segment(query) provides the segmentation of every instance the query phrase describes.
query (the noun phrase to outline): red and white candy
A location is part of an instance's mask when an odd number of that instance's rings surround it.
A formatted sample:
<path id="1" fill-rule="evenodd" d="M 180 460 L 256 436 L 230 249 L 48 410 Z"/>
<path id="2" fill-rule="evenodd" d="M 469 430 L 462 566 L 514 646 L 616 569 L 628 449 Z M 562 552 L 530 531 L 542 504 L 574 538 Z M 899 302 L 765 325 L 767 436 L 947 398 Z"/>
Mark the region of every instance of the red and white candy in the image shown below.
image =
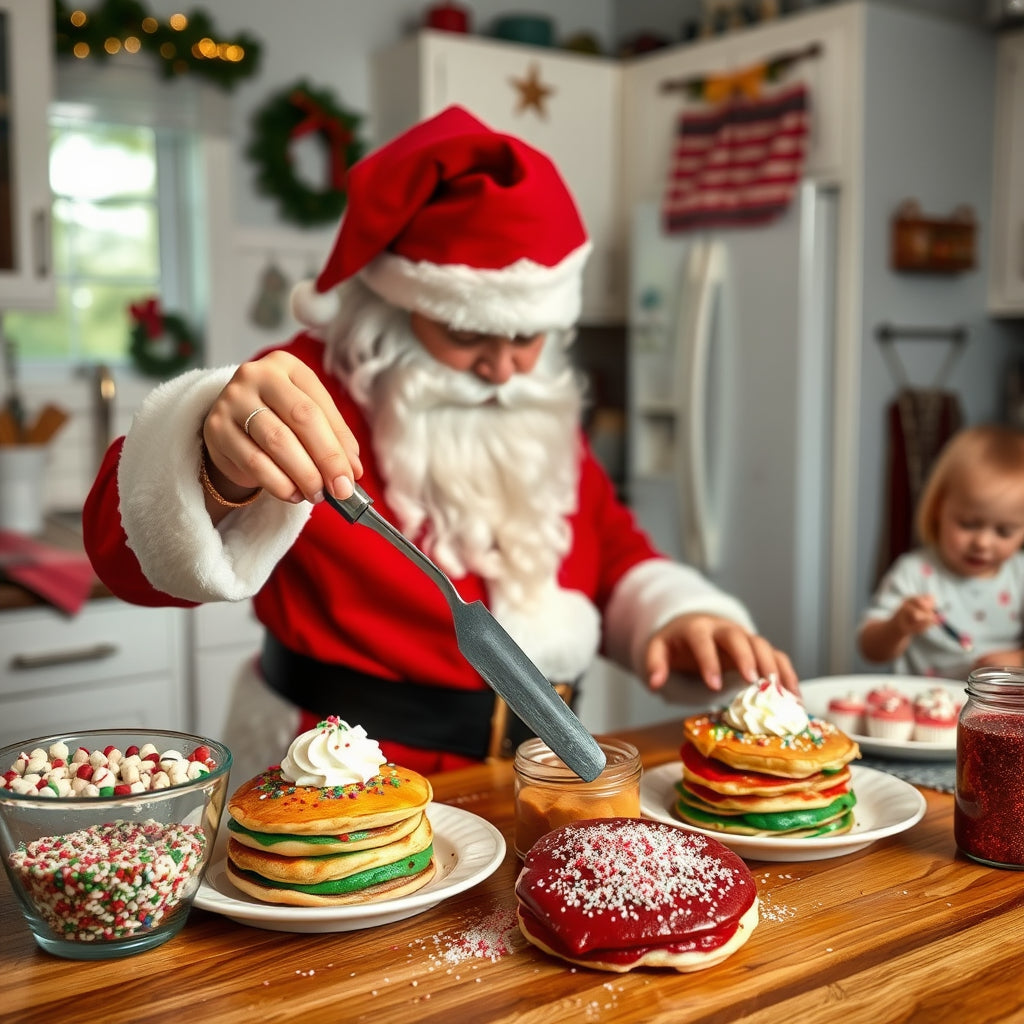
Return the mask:
<path id="1" fill-rule="evenodd" d="M 131 745 L 124 752 L 113 746 L 91 751 L 80 747 L 72 754 L 64 742 L 56 742 L 47 750 L 37 748 L 20 754 L 8 771 L 1 776 L 0 788 L 20 794 L 48 797 L 107 797 L 133 794 L 166 788 L 198 779 L 216 766 L 208 746 L 200 745 L 187 755 L 172 748 L 161 753 L 151 742 L 141 746 Z"/>

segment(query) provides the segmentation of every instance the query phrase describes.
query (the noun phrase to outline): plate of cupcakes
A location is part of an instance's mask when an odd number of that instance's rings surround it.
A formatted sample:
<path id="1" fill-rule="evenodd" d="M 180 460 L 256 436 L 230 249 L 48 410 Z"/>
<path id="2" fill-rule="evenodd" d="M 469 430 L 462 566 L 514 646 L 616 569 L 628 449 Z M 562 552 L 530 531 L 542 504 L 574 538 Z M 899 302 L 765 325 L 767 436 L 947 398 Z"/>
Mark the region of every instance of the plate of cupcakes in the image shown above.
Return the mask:
<path id="1" fill-rule="evenodd" d="M 857 742 L 862 752 L 869 755 L 906 760 L 939 761 L 955 760 L 957 721 L 965 699 L 965 682 L 934 677 L 870 674 L 827 677 L 801 681 L 801 691 L 808 714 L 829 720 Z"/>

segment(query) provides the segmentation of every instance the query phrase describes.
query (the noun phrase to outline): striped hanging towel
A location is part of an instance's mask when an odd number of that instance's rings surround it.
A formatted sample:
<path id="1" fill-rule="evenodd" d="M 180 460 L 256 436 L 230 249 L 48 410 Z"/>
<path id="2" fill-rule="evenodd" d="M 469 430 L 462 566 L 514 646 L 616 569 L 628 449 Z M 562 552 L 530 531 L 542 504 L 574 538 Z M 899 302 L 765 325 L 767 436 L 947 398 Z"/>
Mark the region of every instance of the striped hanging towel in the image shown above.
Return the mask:
<path id="1" fill-rule="evenodd" d="M 749 226 L 766 223 L 785 211 L 801 179 L 808 131 L 809 99 L 806 84 L 797 81 L 769 94 L 734 95 L 709 110 L 687 111 L 679 119 L 663 203 L 663 226 L 667 233 L 726 226 Z"/>

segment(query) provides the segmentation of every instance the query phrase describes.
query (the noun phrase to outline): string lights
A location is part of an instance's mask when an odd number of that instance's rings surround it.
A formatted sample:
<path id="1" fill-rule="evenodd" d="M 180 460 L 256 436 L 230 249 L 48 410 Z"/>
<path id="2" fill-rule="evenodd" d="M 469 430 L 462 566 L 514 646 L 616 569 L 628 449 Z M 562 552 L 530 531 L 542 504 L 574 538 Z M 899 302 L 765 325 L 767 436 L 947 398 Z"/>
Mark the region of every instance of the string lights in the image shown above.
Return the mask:
<path id="1" fill-rule="evenodd" d="M 256 73 L 262 46 L 255 38 L 243 33 L 231 38 L 221 38 L 208 14 L 197 9 L 188 15 L 176 13 L 163 20 L 149 14 L 141 0 L 104 0 L 91 11 L 79 6 L 71 7 L 62 0 L 55 0 L 55 42 L 58 56 L 71 58 L 107 60 L 120 54 L 148 53 L 157 60 L 166 79 L 195 73 L 228 90 L 240 80 Z"/>

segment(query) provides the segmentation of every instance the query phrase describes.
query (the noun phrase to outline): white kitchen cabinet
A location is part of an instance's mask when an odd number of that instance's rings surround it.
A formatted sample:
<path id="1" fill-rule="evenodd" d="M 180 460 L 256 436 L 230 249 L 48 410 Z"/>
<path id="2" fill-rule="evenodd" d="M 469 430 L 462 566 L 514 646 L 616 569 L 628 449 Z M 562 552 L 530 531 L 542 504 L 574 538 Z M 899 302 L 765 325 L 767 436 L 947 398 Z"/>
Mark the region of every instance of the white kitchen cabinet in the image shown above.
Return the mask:
<path id="1" fill-rule="evenodd" d="M 0 309 L 52 309 L 55 300 L 50 223 L 51 199 L 48 169 L 49 135 L 48 108 L 53 92 L 52 4 L 38 0 L 0 0 L 0 125 L 5 143 L 0 149 Z"/>
<path id="2" fill-rule="evenodd" d="M 253 614 L 251 601 L 238 602 L 218 602 L 201 605 L 189 611 L 194 657 L 192 684 L 192 705 L 194 709 L 194 728 L 199 733 L 219 740 L 224 734 L 234 681 L 245 661 L 258 655 L 264 630 Z"/>
<path id="3" fill-rule="evenodd" d="M 58 732 L 113 727 L 188 729 L 185 693 L 185 611 L 171 608 L 154 609 L 128 605 L 111 597 L 92 600 L 72 619 L 47 607 L 5 610 L 0 617 L 0 745 Z"/>
<path id="4" fill-rule="evenodd" d="M 991 217 L 990 258 L 988 301 L 989 311 L 996 316 L 1024 316 L 1024 31 L 1001 36 L 997 48 L 995 136 L 993 163 L 993 201 Z"/>
<path id="5" fill-rule="evenodd" d="M 619 124 L 621 73 L 619 62 L 604 58 L 449 33 L 424 30 L 375 55 L 372 67 L 372 108 L 378 144 L 451 104 L 463 105 L 492 128 L 513 134 L 549 155 L 561 171 L 575 197 L 594 246 L 583 280 L 583 324 L 622 323 L 625 312 L 625 234 L 620 197 L 620 147 Z M 524 105 L 518 83 L 530 83 L 548 91 L 535 106 Z"/>

